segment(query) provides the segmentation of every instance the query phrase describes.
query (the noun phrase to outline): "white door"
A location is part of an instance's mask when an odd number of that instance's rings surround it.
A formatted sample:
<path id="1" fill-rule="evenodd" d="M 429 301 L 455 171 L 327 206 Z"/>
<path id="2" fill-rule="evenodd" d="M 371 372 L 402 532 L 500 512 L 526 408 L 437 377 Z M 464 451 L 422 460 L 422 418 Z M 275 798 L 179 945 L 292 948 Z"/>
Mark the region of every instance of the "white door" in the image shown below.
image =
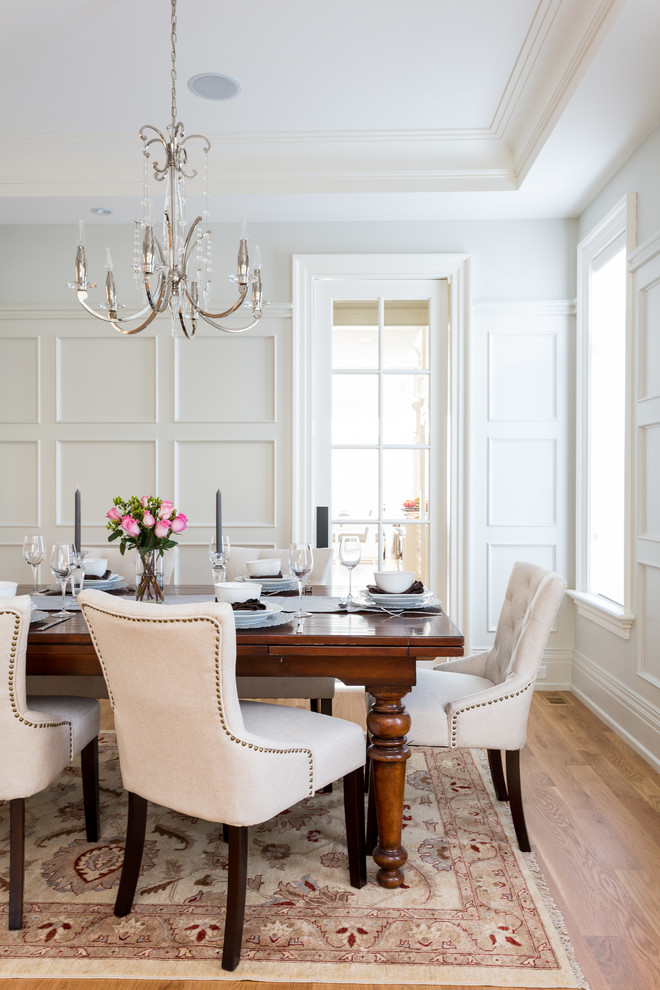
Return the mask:
<path id="1" fill-rule="evenodd" d="M 446 600 L 448 561 L 448 302 L 447 279 L 334 279 L 317 283 L 314 294 L 314 353 L 312 365 L 313 467 L 314 504 L 329 506 L 330 540 L 336 550 L 342 533 L 358 534 L 362 545 L 362 562 L 354 577 L 356 587 L 373 581 L 373 570 L 381 568 L 408 570 Z M 335 553 L 336 583 L 345 583 L 345 578 Z"/>

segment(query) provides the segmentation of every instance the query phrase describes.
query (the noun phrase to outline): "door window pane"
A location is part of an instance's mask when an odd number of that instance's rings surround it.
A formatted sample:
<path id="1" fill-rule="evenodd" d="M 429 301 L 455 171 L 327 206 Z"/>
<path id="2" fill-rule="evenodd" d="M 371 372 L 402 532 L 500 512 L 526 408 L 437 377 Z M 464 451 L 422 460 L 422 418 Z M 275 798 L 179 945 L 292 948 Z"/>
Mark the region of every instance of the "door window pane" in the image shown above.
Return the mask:
<path id="1" fill-rule="evenodd" d="M 424 575 L 428 574 L 429 547 L 429 525 L 402 524 L 393 526 L 385 526 L 385 536 L 381 563 L 387 567 L 414 572 L 416 576 L 425 580 Z"/>
<path id="2" fill-rule="evenodd" d="M 378 365 L 378 301 L 361 302 L 333 301 L 332 353 L 332 366 L 334 370 L 353 369 L 376 369 Z"/>
<path id="3" fill-rule="evenodd" d="M 429 368 L 429 312 L 428 301 L 423 300 L 401 301 L 386 300 L 384 304 L 384 323 L 382 368 L 387 369 L 416 369 L 425 370 Z"/>
<path id="4" fill-rule="evenodd" d="M 382 442 L 386 444 L 428 444 L 428 410 L 429 398 L 428 394 L 429 380 L 428 376 L 416 375 L 384 375 L 383 380 Z"/>
<path id="5" fill-rule="evenodd" d="M 424 450 L 407 449 L 409 450 L 383 450 L 382 455 L 382 465 L 383 481 L 382 504 L 384 518 L 416 519 L 428 518 L 428 499 L 429 481 L 428 452 Z"/>
<path id="6" fill-rule="evenodd" d="M 359 519 L 378 518 L 378 450 L 334 449 L 332 453 L 332 514 L 339 522 L 345 518 Z"/>
<path id="7" fill-rule="evenodd" d="M 378 390 L 378 375 L 363 375 L 333 374 L 332 379 L 332 444 L 377 444 L 379 437 Z"/>

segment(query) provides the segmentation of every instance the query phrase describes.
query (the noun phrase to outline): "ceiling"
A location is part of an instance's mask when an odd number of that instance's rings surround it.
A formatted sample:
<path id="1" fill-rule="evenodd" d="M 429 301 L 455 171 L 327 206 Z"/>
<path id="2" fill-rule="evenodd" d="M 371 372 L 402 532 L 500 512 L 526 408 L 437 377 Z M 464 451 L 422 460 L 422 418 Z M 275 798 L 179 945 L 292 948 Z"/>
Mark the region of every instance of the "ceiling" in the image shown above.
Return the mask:
<path id="1" fill-rule="evenodd" d="M 177 0 L 177 105 L 186 133 L 203 132 L 210 140 L 211 219 L 233 221 L 245 212 L 251 221 L 575 217 L 660 121 L 660 2 L 653 0 L 254 0 L 246 5 L 214 0 Z M 152 124 L 164 130 L 170 119 L 170 12 L 165 0 L 39 0 L 5 5 L 0 42 L 0 83 L 4 97 L 0 114 L 0 223 L 129 222 L 138 214 L 142 172 L 140 125 Z M 221 103 L 200 99 L 187 89 L 187 79 L 200 72 L 219 72 L 238 79 L 243 90 L 236 98 Z M 88 210 L 101 205 L 114 210 L 110 218 L 93 218 Z M 192 210 L 199 205 L 190 187 Z"/>

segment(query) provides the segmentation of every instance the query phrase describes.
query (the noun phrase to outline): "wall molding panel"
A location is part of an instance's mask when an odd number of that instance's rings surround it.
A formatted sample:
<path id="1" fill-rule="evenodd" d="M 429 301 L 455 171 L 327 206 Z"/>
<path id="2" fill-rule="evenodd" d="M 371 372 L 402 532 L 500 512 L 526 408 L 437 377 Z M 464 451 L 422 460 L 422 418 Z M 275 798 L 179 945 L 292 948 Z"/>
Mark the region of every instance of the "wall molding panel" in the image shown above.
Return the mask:
<path id="1" fill-rule="evenodd" d="M 291 304 L 269 305 L 258 327 L 236 337 L 205 327 L 191 340 L 172 338 L 169 318 L 160 316 L 142 335 L 124 336 L 95 321 L 78 306 L 0 306 L 0 359 L 12 372 L 0 397 L 0 453 L 4 453 L 0 495 L 0 565 L 4 577 L 28 584 L 32 575 L 19 550 L 26 532 L 41 531 L 47 544 L 73 539 L 75 489 L 81 492 L 83 544 L 102 547 L 107 539 L 106 514 L 116 496 L 155 494 L 172 500 L 190 518 L 187 530 L 177 538 L 180 549 L 177 578 L 194 584 L 209 581 L 208 542 L 215 519 L 215 491 L 223 491 L 224 527 L 234 545 L 288 546 L 291 536 Z"/>

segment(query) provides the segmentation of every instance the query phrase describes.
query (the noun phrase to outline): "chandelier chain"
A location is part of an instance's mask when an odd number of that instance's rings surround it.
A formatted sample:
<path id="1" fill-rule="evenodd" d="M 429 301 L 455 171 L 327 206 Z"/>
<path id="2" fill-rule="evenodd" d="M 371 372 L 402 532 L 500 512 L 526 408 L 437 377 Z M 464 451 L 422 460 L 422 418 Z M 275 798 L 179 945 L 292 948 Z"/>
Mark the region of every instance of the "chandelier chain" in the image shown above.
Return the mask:
<path id="1" fill-rule="evenodd" d="M 176 30 L 177 21 L 176 14 L 176 0 L 171 0 L 171 79 L 172 83 L 171 92 L 171 117 L 172 129 L 175 130 L 177 113 L 176 98 L 176 43 L 177 39 Z"/>

